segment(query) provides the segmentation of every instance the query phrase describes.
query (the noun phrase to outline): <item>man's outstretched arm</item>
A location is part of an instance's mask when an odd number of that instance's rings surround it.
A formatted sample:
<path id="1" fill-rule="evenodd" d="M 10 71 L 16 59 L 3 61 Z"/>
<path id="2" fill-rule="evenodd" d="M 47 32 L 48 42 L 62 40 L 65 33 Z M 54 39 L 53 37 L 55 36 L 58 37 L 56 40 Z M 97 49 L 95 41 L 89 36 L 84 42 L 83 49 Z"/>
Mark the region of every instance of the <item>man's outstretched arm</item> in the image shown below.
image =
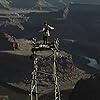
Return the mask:
<path id="1" fill-rule="evenodd" d="M 53 30 L 54 30 L 54 27 L 53 27 L 49 25 L 48 26 L 49 28 Z"/>

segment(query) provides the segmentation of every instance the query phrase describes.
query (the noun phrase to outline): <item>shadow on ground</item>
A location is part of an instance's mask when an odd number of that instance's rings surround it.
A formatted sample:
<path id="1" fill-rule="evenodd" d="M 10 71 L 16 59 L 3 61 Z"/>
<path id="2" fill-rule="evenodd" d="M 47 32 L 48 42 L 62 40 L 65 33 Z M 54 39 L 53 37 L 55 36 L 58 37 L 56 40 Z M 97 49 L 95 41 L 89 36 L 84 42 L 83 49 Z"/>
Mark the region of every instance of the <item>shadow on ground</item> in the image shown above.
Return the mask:
<path id="1" fill-rule="evenodd" d="M 20 81 L 27 77 L 29 78 L 31 74 L 32 69 L 31 65 L 31 61 L 29 56 L 21 56 L 5 53 L 0 53 L 0 81 L 12 82 L 13 80 L 13 82 Z"/>

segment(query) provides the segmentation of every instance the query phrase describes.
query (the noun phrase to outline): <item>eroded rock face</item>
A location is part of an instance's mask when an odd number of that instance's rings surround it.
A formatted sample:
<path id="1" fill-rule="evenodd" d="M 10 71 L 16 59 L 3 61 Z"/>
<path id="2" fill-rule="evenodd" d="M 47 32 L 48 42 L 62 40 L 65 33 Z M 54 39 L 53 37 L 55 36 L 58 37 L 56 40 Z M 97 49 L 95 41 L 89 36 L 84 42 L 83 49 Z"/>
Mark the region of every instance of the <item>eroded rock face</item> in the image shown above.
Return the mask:
<path id="1" fill-rule="evenodd" d="M 9 50 L 13 49 L 12 44 L 12 43 L 8 41 L 8 40 L 5 36 L 4 34 L 0 33 L 0 50 Z"/>
<path id="2" fill-rule="evenodd" d="M 72 92 L 69 98 L 69 100 L 100 100 L 100 73 L 98 74 L 96 74 L 91 77 L 91 78 L 83 80 L 82 78 L 79 82 L 78 80 L 77 84 L 75 86 L 75 87 Z"/>

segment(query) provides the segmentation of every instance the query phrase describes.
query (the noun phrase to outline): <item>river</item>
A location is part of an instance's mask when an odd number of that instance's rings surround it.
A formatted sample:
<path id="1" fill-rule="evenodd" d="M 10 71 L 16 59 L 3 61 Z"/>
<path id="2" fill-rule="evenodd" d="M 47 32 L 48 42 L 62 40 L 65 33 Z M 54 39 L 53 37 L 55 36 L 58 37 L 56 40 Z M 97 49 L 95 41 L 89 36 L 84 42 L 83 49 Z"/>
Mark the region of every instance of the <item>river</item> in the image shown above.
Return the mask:
<path id="1" fill-rule="evenodd" d="M 100 64 L 98 64 L 96 60 L 92 58 L 87 57 L 83 57 L 86 59 L 90 61 L 87 65 L 89 66 L 100 70 Z"/>

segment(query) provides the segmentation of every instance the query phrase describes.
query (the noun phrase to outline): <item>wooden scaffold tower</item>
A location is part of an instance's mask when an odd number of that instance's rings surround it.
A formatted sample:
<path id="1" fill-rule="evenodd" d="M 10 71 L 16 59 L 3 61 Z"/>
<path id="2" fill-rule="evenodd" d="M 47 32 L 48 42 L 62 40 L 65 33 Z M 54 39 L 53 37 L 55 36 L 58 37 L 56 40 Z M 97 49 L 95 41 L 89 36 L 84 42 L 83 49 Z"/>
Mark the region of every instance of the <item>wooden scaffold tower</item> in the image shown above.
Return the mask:
<path id="1" fill-rule="evenodd" d="M 57 39 L 54 41 L 55 42 L 50 44 L 44 45 L 43 44 L 34 42 L 33 45 L 34 43 L 32 50 L 33 54 L 31 56 L 33 63 L 33 70 L 32 74 L 31 89 L 31 100 L 33 100 L 33 91 L 35 94 L 35 100 L 38 100 L 38 74 L 41 73 L 47 75 L 51 75 L 53 79 L 54 87 L 54 94 L 55 92 L 54 97 L 55 99 L 53 100 L 61 100 L 60 97 L 60 91 L 58 82 L 57 73 L 56 66 L 57 68 L 56 64 L 57 62 L 56 61 L 56 57 L 59 51 L 58 47 L 59 43 L 58 44 L 58 39 Z M 43 71 L 39 72 L 38 68 L 39 70 L 38 62 L 39 64 L 39 57 L 38 52 L 41 51 L 49 51 L 47 50 L 51 50 L 52 53 L 46 57 L 46 58 L 50 56 L 53 56 L 53 67 L 52 72 L 53 70 L 52 74 L 47 73 L 45 72 L 41 72 Z"/>

